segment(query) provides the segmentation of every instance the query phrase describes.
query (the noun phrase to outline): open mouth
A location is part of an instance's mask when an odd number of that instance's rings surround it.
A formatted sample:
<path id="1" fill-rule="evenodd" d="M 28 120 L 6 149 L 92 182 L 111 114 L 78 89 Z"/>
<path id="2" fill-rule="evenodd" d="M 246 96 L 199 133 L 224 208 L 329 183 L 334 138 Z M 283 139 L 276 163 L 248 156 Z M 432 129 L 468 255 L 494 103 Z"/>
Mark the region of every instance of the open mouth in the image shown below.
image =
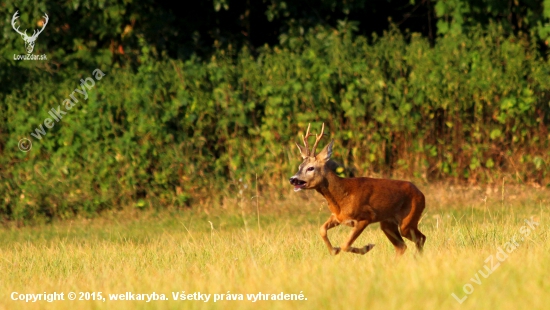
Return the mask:
<path id="1" fill-rule="evenodd" d="M 306 182 L 305 181 L 297 180 L 293 183 L 294 187 L 294 191 L 299 191 L 306 186 Z"/>

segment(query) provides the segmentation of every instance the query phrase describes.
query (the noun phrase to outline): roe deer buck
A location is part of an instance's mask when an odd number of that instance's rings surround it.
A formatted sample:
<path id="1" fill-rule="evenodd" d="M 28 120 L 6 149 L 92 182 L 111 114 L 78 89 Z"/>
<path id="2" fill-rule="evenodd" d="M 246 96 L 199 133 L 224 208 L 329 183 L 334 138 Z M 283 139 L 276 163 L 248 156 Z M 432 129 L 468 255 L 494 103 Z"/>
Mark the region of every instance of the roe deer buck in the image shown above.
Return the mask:
<path id="1" fill-rule="evenodd" d="M 310 152 L 307 139 L 313 135 L 309 133 L 310 125 L 307 129 L 306 135 L 302 137 L 304 148 L 296 143 L 303 159 L 296 174 L 289 179 L 296 192 L 302 189 L 314 189 L 325 197 L 332 215 L 320 228 L 320 233 L 331 254 L 337 255 L 341 250 L 358 254 L 365 254 L 373 248 L 375 244 L 369 244 L 361 248 L 352 247 L 353 243 L 369 224 L 379 222 L 382 230 L 395 247 L 398 256 L 404 253 L 407 247 L 402 236 L 414 242 L 421 253 L 426 237 L 416 228 L 425 207 L 425 198 L 422 192 L 410 182 L 395 180 L 362 177 L 354 178 L 341 178 L 333 170 L 335 163 L 330 160 L 332 153 L 333 139 L 319 154 L 315 154 L 315 150 L 324 133 L 324 122 L 320 134 L 316 135 L 316 140 Z M 333 247 L 326 234 L 328 230 L 341 224 L 347 225 L 354 228 L 348 239 L 341 247 Z"/>

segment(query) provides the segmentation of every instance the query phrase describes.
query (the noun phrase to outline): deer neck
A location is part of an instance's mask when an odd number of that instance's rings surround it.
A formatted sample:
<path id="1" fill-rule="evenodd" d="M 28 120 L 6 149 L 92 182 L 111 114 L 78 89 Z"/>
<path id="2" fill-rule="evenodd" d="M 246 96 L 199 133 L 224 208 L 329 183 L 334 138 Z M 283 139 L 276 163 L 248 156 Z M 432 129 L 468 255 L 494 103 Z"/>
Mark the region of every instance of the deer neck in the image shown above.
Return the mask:
<path id="1" fill-rule="evenodd" d="M 340 210 L 340 205 L 343 200 L 347 195 L 347 192 L 345 188 L 342 183 L 342 179 L 338 176 L 331 170 L 327 170 L 324 180 L 320 186 L 316 190 L 326 199 L 330 209 L 332 213 L 338 214 Z"/>

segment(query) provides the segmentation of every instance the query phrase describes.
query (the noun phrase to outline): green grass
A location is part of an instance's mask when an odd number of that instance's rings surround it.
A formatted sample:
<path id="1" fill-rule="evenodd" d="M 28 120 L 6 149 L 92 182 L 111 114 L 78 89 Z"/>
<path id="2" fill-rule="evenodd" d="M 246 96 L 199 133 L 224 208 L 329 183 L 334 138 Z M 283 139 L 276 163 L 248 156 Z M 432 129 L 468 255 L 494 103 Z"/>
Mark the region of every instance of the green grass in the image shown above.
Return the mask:
<path id="1" fill-rule="evenodd" d="M 144 212 L 122 211 L 104 214 L 95 220 L 83 219 L 24 228 L 6 227 L 0 230 L 0 308 L 59 309 L 111 309 L 115 308 L 196 309 L 298 308 L 325 309 L 359 308 L 378 309 L 544 309 L 550 302 L 550 282 L 547 264 L 550 259 L 548 231 L 550 194 L 546 190 L 523 187 L 508 187 L 504 189 L 435 187 L 422 187 L 427 197 L 427 209 L 419 227 L 428 238 L 423 256 L 417 257 L 412 242 L 407 242 L 409 249 L 401 259 L 395 259 L 393 247 L 376 224 L 369 226 L 356 242 L 357 246 L 375 242 L 375 249 L 363 256 L 346 253 L 331 257 L 318 234 L 318 227 L 330 214 L 319 194 L 312 192 L 288 193 L 288 200 L 235 198 L 226 198 L 220 206 L 197 206 L 189 210 L 148 211 Z M 524 220 L 532 217 L 541 224 L 500 265 L 488 278 L 479 277 L 481 284 L 472 282 L 488 256 L 492 255 L 525 225 Z M 64 292 L 66 300 L 68 292 L 101 292 L 106 301 L 66 301 L 28 303 L 10 300 L 12 291 L 23 293 Z M 164 293 L 170 301 L 108 301 L 108 293 Z M 247 301 L 247 294 L 258 293 L 303 293 L 307 301 Z M 213 294 L 210 301 L 172 301 L 172 292 Z M 329 238 L 337 245 L 344 241 L 350 231 L 349 227 L 339 227 L 329 231 Z M 214 295 L 214 294 L 243 294 L 244 301 L 212 301 Z M 464 296 L 463 285 L 470 283 L 474 290 L 461 305 L 451 295 Z"/>

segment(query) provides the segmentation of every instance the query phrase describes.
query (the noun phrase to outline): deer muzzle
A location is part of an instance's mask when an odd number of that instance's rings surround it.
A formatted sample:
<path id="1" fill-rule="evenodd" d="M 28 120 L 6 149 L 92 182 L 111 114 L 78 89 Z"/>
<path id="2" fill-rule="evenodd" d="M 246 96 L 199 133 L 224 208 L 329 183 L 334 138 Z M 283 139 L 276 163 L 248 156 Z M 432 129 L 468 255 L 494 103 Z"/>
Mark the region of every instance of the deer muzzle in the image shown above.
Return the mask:
<path id="1" fill-rule="evenodd" d="M 306 183 L 305 181 L 300 180 L 296 177 L 292 176 L 294 177 L 289 178 L 291 179 L 289 180 L 291 185 L 294 185 L 294 191 L 299 191 L 303 188 L 305 187 Z"/>

